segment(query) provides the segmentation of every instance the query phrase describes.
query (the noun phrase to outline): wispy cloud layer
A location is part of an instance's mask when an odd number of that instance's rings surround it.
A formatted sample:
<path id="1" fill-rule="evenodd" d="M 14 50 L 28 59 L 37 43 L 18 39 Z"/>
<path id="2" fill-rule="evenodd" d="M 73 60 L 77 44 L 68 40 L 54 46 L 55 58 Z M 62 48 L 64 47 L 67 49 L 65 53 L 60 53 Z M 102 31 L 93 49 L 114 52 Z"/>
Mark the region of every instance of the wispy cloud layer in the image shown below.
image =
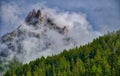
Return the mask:
<path id="1" fill-rule="evenodd" d="M 87 43 L 92 41 L 92 39 L 97 37 L 101 35 L 99 32 L 95 31 L 94 31 L 92 26 L 87 19 L 87 15 L 85 13 L 66 11 L 60 11 L 59 9 L 55 8 L 49 8 L 47 7 L 43 4 L 36 4 L 29 6 L 29 8 L 28 9 L 24 9 L 24 7 L 18 7 L 20 6 L 14 3 L 9 3 L 11 4 L 3 5 L 2 8 L 2 14 L 3 14 L 2 18 L 3 24 L 4 22 L 7 27 L 11 27 L 8 29 L 13 30 L 15 29 L 11 28 L 13 26 L 17 27 L 20 25 L 24 25 L 20 28 L 24 31 L 26 31 L 24 37 L 24 39 L 20 42 L 22 46 L 23 50 L 21 51 L 23 52 L 22 54 L 12 53 L 9 54 L 9 58 L 13 59 L 13 57 L 15 57 L 19 59 L 19 61 L 26 62 L 28 62 L 32 60 L 42 56 L 46 56 L 54 54 L 59 53 L 64 49 L 69 49 L 77 46 L 86 44 Z M 57 32 L 53 30 L 48 29 L 48 28 L 41 25 L 40 25 L 41 27 L 37 29 L 33 28 L 35 27 L 27 26 L 25 26 L 25 24 L 21 23 L 25 21 L 24 20 L 21 16 L 26 15 L 23 13 L 27 13 L 34 8 L 34 9 L 38 9 L 42 7 L 44 7 L 43 11 L 45 12 L 42 14 L 47 13 L 48 13 L 48 17 L 52 17 L 55 23 L 60 27 L 64 27 L 64 26 L 68 27 L 69 31 L 67 34 L 63 35 L 62 35 Z M 29 35 L 27 35 L 31 32 L 36 33 L 36 34 L 40 34 L 40 39 L 38 39 L 34 37 L 29 37 Z M 14 40 L 12 43 L 15 47 L 16 45 L 15 41 Z M 48 30 L 46 31 L 48 32 L 44 32 L 44 29 Z M 49 43 L 49 47 L 48 45 Z"/>
<path id="2" fill-rule="evenodd" d="M 1 31 L 0 36 L 6 33 L 7 32 L 11 31 L 11 29 L 17 27 L 16 23 L 14 22 L 19 21 L 21 20 L 17 20 L 22 18 L 22 21 L 27 14 L 28 12 L 29 11 L 34 8 L 40 8 L 37 6 L 45 6 L 54 8 L 59 9 L 60 9 L 60 11 L 68 10 L 69 11 L 74 12 L 72 11 L 78 12 L 82 12 L 86 14 L 87 15 L 87 19 L 92 26 L 94 30 L 95 30 L 105 33 L 108 31 L 117 30 L 115 29 L 120 29 L 120 10 L 119 6 L 120 2 L 119 0 L 101 0 L 99 1 L 95 0 L 91 1 L 77 0 L 70 0 L 72 1 L 67 0 L 63 1 L 59 0 L 40 0 L 42 1 L 36 0 L 37 1 L 31 0 L 27 1 L 23 0 L 19 1 L 13 0 L 12 1 L 10 0 L 3 1 L 5 0 L 1 1 L 2 4 L 1 5 L 2 10 L 1 11 L 2 20 L 1 22 L 2 24 L 0 26 Z M 104 29 L 103 25 L 105 25 L 106 26 L 108 30 L 102 30 Z M 13 22 L 10 16 L 14 16 L 13 19 L 14 17 Z M 18 11 L 13 11 L 16 10 Z M 19 9 L 19 14 L 18 12 Z M 6 18 L 5 16 L 6 14 Z M 18 23 L 19 25 L 19 22 Z M 10 26 L 12 27 L 9 27 Z"/>
<path id="3" fill-rule="evenodd" d="M 22 13 L 22 9 L 19 7 L 14 3 L 5 4 L 3 3 L 1 7 L 1 29 L 0 27 L 1 33 L 0 34 L 2 34 L 2 35 L 6 33 L 7 32 L 9 32 L 13 30 L 18 26 L 20 25 L 23 20 L 21 19 Z"/>

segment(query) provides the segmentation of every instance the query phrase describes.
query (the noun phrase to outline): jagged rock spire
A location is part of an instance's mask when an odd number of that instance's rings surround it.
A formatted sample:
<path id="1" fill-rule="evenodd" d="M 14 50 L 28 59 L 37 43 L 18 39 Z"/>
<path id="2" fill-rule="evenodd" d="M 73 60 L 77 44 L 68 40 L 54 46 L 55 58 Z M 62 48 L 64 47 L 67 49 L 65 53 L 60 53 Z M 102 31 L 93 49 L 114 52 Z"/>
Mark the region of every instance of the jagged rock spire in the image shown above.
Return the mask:
<path id="1" fill-rule="evenodd" d="M 43 22 L 44 19 L 45 18 L 45 21 L 44 22 L 48 24 L 50 26 L 47 26 L 51 28 L 49 29 L 53 29 L 56 30 L 60 33 L 63 34 L 68 32 L 68 29 L 65 25 L 62 29 L 59 25 L 58 27 L 59 24 L 55 23 L 54 18 L 47 16 L 48 15 L 49 15 L 47 12 L 45 17 L 43 16 L 45 15 L 42 15 L 41 11 L 42 13 L 42 8 L 41 10 L 39 9 L 36 11 L 34 8 L 28 15 L 25 20 L 26 23 L 28 24 L 37 25 L 35 24 Z M 44 11 L 44 13 L 45 13 L 45 12 Z"/>
<path id="2" fill-rule="evenodd" d="M 35 17 L 38 18 L 41 16 L 41 12 L 40 8 L 37 12 Z"/>
<path id="3" fill-rule="evenodd" d="M 29 23 L 33 17 L 34 18 L 36 15 L 36 10 L 34 9 L 30 12 L 29 13 L 25 20 L 26 23 Z"/>
<path id="4" fill-rule="evenodd" d="M 40 20 L 41 16 L 41 10 L 39 9 L 36 13 L 36 10 L 34 9 L 30 12 L 29 13 L 27 17 L 26 16 L 25 22 L 28 24 L 35 24 Z"/>

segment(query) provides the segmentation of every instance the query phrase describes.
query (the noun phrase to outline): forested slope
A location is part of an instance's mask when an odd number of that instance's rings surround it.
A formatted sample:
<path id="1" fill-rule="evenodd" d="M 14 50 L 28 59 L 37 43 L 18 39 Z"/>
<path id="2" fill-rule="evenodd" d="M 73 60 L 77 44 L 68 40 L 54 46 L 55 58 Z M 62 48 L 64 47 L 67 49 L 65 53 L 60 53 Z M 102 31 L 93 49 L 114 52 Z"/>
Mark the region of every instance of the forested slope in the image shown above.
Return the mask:
<path id="1" fill-rule="evenodd" d="M 89 43 L 83 46 L 78 47 L 68 50 L 64 50 L 61 54 L 50 56 L 49 56 L 46 58 L 43 57 L 34 61 L 32 61 L 28 64 L 21 65 L 16 68 L 12 68 L 12 69 L 6 72 L 7 73 L 3 75 L 6 76 L 120 76 L 120 31 L 116 31 L 118 32 L 109 33 L 105 35 L 98 38 L 94 39 L 92 43 Z"/>

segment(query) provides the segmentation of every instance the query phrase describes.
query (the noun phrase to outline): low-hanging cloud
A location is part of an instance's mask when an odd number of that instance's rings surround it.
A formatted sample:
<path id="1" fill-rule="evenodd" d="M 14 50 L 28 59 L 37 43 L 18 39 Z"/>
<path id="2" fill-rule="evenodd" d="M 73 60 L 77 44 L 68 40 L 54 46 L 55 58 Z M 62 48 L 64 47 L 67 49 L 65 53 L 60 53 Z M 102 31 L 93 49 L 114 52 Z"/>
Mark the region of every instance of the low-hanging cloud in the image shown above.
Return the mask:
<path id="1" fill-rule="evenodd" d="M 16 5 L 15 4 L 13 5 L 9 4 L 11 5 L 6 5 L 1 8 L 8 8 L 5 10 L 6 9 L 2 9 L 3 11 L 1 12 L 6 12 L 1 14 L 3 14 L 2 19 L 6 25 L 9 25 L 8 28 L 11 27 L 15 27 L 21 25 L 20 30 L 24 31 L 24 35 L 23 33 L 19 38 L 17 37 L 15 37 L 13 41 L 11 43 L 16 47 L 17 47 L 16 39 L 17 40 L 22 39 L 19 44 L 20 44 L 22 48 L 21 53 L 13 52 L 12 54 L 12 50 L 8 50 L 10 51 L 9 56 L 10 59 L 14 59 L 15 56 L 20 62 L 26 63 L 30 61 L 40 57 L 43 56 L 47 57 L 46 56 L 60 53 L 63 49 L 69 49 L 77 46 L 86 44 L 86 43 L 90 42 L 95 38 L 101 35 L 99 32 L 93 30 L 93 29 L 91 25 L 87 19 L 87 18 L 86 14 L 73 12 L 65 11 L 60 11 L 57 9 L 51 8 L 47 8 L 47 7 L 42 5 L 43 8 L 44 6 L 43 13 L 44 17 L 47 13 L 47 17 L 48 17 L 52 18 L 55 23 L 61 28 L 65 26 L 68 28 L 69 32 L 63 35 L 59 33 L 55 30 L 48 27 L 49 25 L 48 23 L 48 26 L 44 26 L 44 23 L 37 25 L 40 27 L 29 26 L 23 23 L 21 23 L 25 21 L 20 17 L 18 16 L 26 12 L 27 13 L 29 9 L 24 10 L 23 8 Z M 36 9 L 41 8 L 41 4 L 35 4 L 28 8 L 32 8 Z M 32 33 L 40 35 L 40 38 L 37 38 L 33 36 L 30 36 L 29 33 Z M 0 45 L 0 46 L 3 50 L 5 46 L 6 48 L 7 46 L 6 44 L 2 44 L 4 47 Z M 16 50 L 16 51 L 20 49 L 16 48 Z M 12 28 L 11 30 L 13 30 Z"/>

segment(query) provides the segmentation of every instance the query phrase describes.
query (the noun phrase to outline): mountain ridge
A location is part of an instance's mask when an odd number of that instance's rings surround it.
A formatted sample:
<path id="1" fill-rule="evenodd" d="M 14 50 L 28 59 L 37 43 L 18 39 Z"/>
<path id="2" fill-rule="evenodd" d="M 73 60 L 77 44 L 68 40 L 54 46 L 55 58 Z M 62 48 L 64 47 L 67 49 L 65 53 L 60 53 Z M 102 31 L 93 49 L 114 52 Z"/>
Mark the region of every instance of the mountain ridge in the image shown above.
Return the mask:
<path id="1" fill-rule="evenodd" d="M 61 34 L 67 33 L 68 30 L 66 26 L 65 26 L 62 28 L 61 28 L 54 23 L 53 20 L 47 17 L 45 17 L 46 19 L 45 18 L 43 22 L 42 19 L 43 21 L 43 17 L 40 16 L 42 16 L 40 8 L 36 13 L 34 8 L 33 11 L 29 12 L 29 13 L 25 20 L 25 24 L 21 25 L 15 30 L 11 32 L 6 34 L 0 38 L 0 44 L 4 44 L 8 46 L 5 46 L 12 51 L 17 51 L 16 47 L 14 46 L 18 45 L 18 49 L 19 51 L 22 46 L 19 44 L 21 44 L 20 41 L 25 39 L 25 37 L 28 37 L 25 35 L 29 35 L 27 36 L 30 37 L 40 38 L 41 31 L 43 33 L 47 31 L 48 29 L 53 30 L 59 31 L 57 32 Z M 6 58 L 7 54 L 3 51 L 0 51 L 1 52 L 0 55 L 4 57 L 5 56 Z M 47 15 L 46 13 L 45 15 Z M 14 43 L 16 44 L 13 44 Z"/>

